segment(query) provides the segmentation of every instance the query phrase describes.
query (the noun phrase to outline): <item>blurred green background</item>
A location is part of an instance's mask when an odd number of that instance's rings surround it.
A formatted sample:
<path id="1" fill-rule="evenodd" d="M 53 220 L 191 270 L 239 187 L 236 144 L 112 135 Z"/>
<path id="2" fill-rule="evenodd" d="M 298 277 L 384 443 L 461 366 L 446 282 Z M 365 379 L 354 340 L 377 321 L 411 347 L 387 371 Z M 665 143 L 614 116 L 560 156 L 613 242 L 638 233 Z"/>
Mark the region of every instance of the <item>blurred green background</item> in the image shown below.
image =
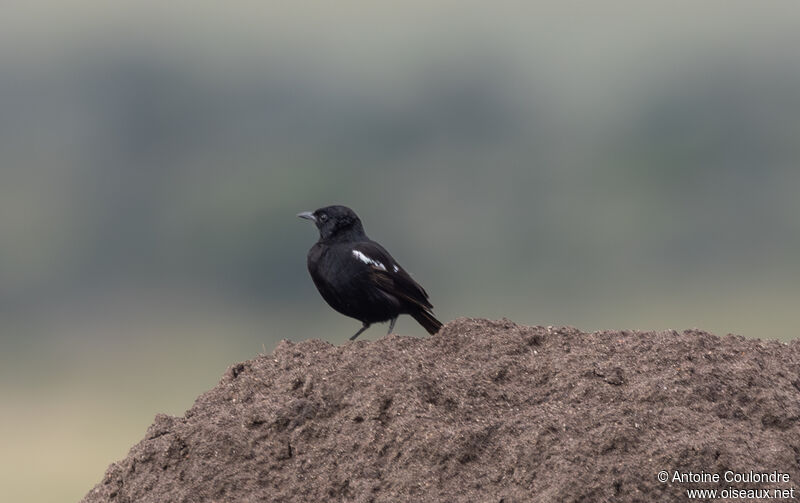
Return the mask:
<path id="1" fill-rule="evenodd" d="M 323 338 L 342 345 L 360 324 L 331 311 L 318 295 L 305 269 L 305 254 L 318 235 L 294 214 L 336 202 L 359 212 L 369 235 L 384 244 L 428 290 L 440 318 L 506 316 L 522 324 L 571 325 L 588 330 L 689 328 L 786 340 L 797 336 L 800 258 L 800 13 L 797 2 L 402 2 L 402 6 L 369 2 L 115 2 L 72 0 L 5 4 L 0 19 L 0 244 L 0 500 L 37 502 L 76 501 L 99 481 L 108 463 L 124 457 L 159 411 L 179 415 L 234 362 L 271 351 L 279 339 Z M 423 330 L 406 316 L 397 324 L 397 333 L 423 336 Z M 375 326 L 364 338 L 382 337 L 386 326 Z"/>

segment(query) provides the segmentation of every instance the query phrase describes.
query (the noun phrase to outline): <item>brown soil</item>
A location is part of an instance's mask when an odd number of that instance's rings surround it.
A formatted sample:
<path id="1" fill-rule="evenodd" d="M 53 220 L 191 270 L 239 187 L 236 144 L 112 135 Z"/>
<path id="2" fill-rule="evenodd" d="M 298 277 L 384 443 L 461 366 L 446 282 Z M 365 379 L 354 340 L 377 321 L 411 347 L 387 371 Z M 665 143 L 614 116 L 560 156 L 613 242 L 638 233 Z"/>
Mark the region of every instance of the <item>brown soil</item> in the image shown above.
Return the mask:
<path id="1" fill-rule="evenodd" d="M 720 337 L 699 331 L 584 333 L 572 328 L 526 327 L 504 320 L 459 319 L 446 325 L 439 334 L 426 338 L 391 336 L 372 342 L 362 341 L 336 346 L 317 340 L 280 343 L 273 353 L 230 367 L 217 387 L 201 395 L 183 418 L 158 415 L 142 441 L 132 448 L 127 458 L 110 466 L 102 481 L 84 497 L 84 502 L 431 501 L 495 502 L 538 501 L 687 501 L 687 488 L 792 488 L 800 500 L 800 340 L 787 344 L 732 336 Z M 789 483 L 661 483 L 656 479 L 660 470 L 724 475 L 725 470 L 788 473 Z"/>

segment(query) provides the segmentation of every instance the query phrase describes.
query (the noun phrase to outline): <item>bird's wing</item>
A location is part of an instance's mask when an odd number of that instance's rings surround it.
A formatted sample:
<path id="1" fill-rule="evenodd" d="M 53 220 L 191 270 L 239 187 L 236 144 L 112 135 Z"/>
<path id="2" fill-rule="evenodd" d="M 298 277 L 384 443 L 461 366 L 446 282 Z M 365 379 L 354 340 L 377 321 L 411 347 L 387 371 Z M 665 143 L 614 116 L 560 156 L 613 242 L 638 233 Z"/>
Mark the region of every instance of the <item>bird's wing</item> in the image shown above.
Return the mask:
<path id="1" fill-rule="evenodd" d="M 379 289 L 404 301 L 429 309 L 433 307 L 430 303 L 426 292 L 391 256 L 380 244 L 371 241 L 357 243 L 352 250 L 353 258 L 360 260 L 369 266 L 369 280 Z"/>

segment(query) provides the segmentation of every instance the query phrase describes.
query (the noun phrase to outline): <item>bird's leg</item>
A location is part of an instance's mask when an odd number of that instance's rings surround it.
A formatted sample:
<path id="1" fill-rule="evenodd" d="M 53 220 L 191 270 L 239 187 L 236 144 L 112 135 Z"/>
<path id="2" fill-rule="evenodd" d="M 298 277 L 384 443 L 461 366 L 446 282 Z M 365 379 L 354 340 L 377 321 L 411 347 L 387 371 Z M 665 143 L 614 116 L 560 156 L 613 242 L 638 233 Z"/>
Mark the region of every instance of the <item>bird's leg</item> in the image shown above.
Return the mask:
<path id="1" fill-rule="evenodd" d="M 362 333 L 370 327 L 369 323 L 364 322 L 362 327 L 352 336 L 351 335 L 350 340 L 354 340 Z"/>
<path id="2" fill-rule="evenodd" d="M 389 328 L 387 334 L 387 335 L 391 334 L 395 324 L 397 317 L 395 317 L 390 320 Z"/>

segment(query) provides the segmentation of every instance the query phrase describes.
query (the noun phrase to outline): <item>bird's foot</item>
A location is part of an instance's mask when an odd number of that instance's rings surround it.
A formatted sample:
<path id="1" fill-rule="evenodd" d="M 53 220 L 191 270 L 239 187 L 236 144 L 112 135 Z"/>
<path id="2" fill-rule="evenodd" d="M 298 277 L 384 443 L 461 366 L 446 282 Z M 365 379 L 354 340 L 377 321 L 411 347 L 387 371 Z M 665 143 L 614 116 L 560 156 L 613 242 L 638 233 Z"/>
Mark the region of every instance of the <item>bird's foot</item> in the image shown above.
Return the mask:
<path id="1" fill-rule="evenodd" d="M 370 324 L 366 323 L 364 323 L 362 327 L 352 336 L 350 338 L 351 341 L 354 340 L 362 333 L 370 327 Z"/>

